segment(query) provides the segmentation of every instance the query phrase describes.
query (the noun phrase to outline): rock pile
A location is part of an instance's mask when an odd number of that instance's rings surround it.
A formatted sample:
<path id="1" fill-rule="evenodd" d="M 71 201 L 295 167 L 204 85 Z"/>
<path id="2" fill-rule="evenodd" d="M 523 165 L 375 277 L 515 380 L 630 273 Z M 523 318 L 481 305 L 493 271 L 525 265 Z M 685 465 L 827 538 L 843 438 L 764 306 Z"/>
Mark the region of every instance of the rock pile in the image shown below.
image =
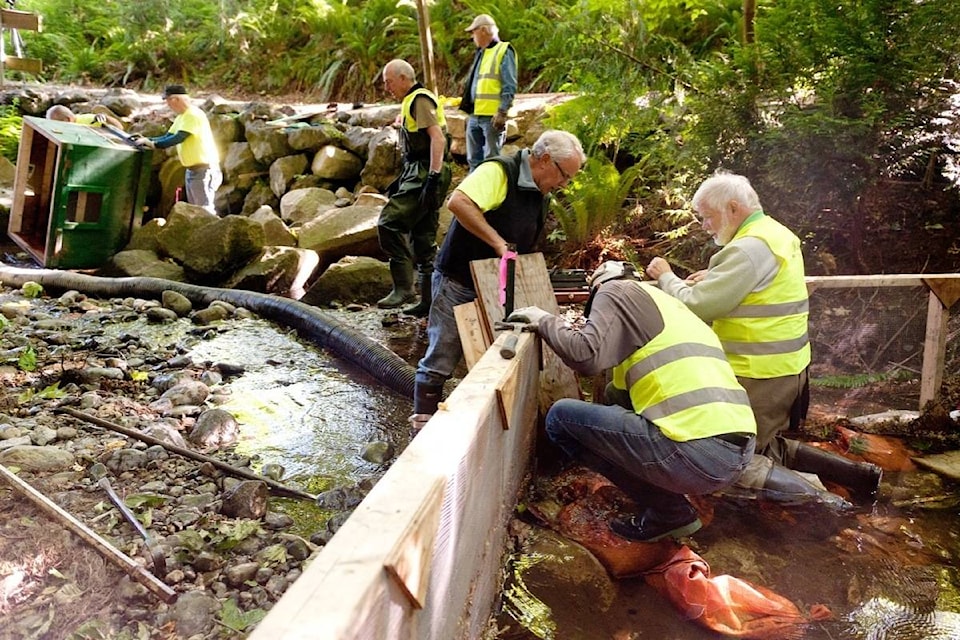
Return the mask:
<path id="1" fill-rule="evenodd" d="M 389 273 L 378 247 L 376 221 L 387 199 L 382 193 L 399 172 L 401 159 L 396 122 L 400 105 L 274 105 L 263 102 L 234 102 L 213 95 L 201 102 L 221 148 L 224 182 L 216 196 L 217 217 L 177 200 L 184 173 L 173 149 L 154 152 L 154 184 L 149 200 L 148 223 L 134 233 L 129 245 L 103 270 L 106 275 L 152 276 L 206 285 L 248 289 L 300 299 L 311 288 L 310 303 L 327 305 L 348 290 L 350 301 L 370 302 L 390 289 Z M 156 99 L 126 90 L 46 90 L 42 86 L 0 93 L 3 104 L 16 104 L 27 115 L 41 115 L 53 104 L 64 104 L 79 114 L 104 105 L 128 123 L 128 132 L 152 136 L 166 132 L 174 115 Z M 542 130 L 540 119 L 549 103 L 564 100 L 563 96 L 518 99 L 513 120 L 508 121 L 508 150 L 532 144 Z M 465 149 L 465 114 L 448 105 L 446 113 L 454 158 L 463 162 Z M 450 213 L 441 211 L 441 237 L 449 223 Z"/>

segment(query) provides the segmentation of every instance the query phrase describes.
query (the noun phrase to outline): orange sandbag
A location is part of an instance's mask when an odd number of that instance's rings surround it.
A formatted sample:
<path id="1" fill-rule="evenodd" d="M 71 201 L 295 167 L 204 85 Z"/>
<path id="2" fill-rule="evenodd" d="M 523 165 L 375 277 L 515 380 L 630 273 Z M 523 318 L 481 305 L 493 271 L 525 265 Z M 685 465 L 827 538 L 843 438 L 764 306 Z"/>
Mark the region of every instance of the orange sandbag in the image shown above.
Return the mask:
<path id="1" fill-rule="evenodd" d="M 758 640 L 801 638 L 805 632 L 805 627 L 810 621 L 830 618 L 833 614 L 823 604 L 812 607 L 809 615 L 805 615 L 789 600 L 767 589 L 728 575 L 711 577 L 708 564 L 687 546 L 682 546 L 670 560 L 650 570 L 645 576 L 645 580 L 672 603 L 688 619 L 694 620 L 706 628 L 733 637 Z"/>
<path id="2" fill-rule="evenodd" d="M 899 438 L 863 433 L 837 425 L 835 428 L 840 451 L 844 456 L 854 460 L 870 462 L 879 466 L 886 471 L 911 471 L 917 468 L 910 458 L 918 454 L 904 445 Z"/>
<path id="3" fill-rule="evenodd" d="M 554 528 L 563 535 L 577 542 L 590 551 L 614 578 L 618 579 L 637 576 L 666 561 L 673 556 L 679 545 L 671 538 L 652 543 L 636 542 L 618 536 L 611 531 L 608 522 L 611 514 L 595 493 L 578 501 L 564 506 L 558 515 Z"/>

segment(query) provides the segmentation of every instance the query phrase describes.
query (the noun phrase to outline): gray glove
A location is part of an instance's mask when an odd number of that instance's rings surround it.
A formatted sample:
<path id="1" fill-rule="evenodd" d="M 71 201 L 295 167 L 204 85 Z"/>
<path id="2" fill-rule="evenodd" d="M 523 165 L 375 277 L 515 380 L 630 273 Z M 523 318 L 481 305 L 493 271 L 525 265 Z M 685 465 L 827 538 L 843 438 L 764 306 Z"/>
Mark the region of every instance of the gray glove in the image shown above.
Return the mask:
<path id="1" fill-rule="evenodd" d="M 536 306 L 518 308 L 505 319 L 506 322 L 517 323 L 523 323 L 532 328 L 537 328 L 541 320 L 545 317 L 551 316 L 552 314 Z"/>
<path id="2" fill-rule="evenodd" d="M 132 134 L 129 138 L 133 143 L 143 148 L 151 149 L 155 149 L 155 143 L 151 139 L 140 134 Z"/>

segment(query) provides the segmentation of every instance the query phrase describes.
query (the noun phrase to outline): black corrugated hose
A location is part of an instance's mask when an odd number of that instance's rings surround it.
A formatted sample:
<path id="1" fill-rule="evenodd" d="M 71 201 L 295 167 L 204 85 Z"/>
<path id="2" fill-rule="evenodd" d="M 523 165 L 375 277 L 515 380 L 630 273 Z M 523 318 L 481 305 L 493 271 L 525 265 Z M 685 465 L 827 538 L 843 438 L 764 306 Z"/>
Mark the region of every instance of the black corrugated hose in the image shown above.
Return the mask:
<path id="1" fill-rule="evenodd" d="M 205 306 L 218 299 L 236 306 L 246 308 L 270 320 L 295 329 L 302 337 L 356 365 L 395 392 L 407 398 L 413 397 L 415 369 L 389 349 L 343 324 L 316 307 L 294 300 L 257 292 L 200 286 L 157 278 L 141 277 L 108 278 L 57 270 L 27 269 L 0 266 L 0 283 L 6 286 L 20 287 L 29 280 L 43 285 L 45 289 L 73 290 L 102 297 L 149 297 L 160 299 L 164 290 L 176 291 L 191 300 L 192 304 Z"/>

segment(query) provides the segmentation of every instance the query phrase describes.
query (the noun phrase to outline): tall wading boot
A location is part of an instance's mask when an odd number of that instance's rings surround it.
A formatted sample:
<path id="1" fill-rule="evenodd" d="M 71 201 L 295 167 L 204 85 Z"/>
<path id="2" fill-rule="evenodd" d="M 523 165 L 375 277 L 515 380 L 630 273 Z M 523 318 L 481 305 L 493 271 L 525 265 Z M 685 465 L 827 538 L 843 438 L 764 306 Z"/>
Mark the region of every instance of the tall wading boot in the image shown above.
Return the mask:
<path id="1" fill-rule="evenodd" d="M 723 491 L 725 494 L 743 497 L 757 497 L 785 504 L 795 504 L 818 503 L 838 512 L 846 512 L 854 506 L 838 495 L 825 490 L 794 470 L 773 462 L 769 457 L 759 454 L 755 454 L 737 480 Z"/>
<path id="2" fill-rule="evenodd" d="M 414 435 L 420 431 L 430 419 L 437 410 L 442 397 L 443 388 L 442 384 L 433 384 L 415 383 L 414 395 L 413 413 L 408 419 Z"/>
<path id="3" fill-rule="evenodd" d="M 399 261 L 391 259 L 389 263 L 390 270 L 393 283 L 393 290 L 388 295 L 377 302 L 379 308 L 389 309 L 398 307 L 411 301 L 415 298 L 416 294 L 413 288 L 413 266 L 411 262 L 407 261 Z"/>
<path id="4" fill-rule="evenodd" d="M 877 494 L 883 471 L 879 466 L 869 463 L 859 463 L 830 452 L 800 442 L 790 465 L 793 469 L 816 474 L 823 481 L 835 483 L 849 489 L 852 497 L 860 501 L 874 501 Z"/>
<path id="5" fill-rule="evenodd" d="M 432 301 L 432 271 L 425 273 L 419 273 L 420 299 L 418 303 L 412 306 L 402 309 L 402 313 L 420 318 L 427 317 Z"/>

